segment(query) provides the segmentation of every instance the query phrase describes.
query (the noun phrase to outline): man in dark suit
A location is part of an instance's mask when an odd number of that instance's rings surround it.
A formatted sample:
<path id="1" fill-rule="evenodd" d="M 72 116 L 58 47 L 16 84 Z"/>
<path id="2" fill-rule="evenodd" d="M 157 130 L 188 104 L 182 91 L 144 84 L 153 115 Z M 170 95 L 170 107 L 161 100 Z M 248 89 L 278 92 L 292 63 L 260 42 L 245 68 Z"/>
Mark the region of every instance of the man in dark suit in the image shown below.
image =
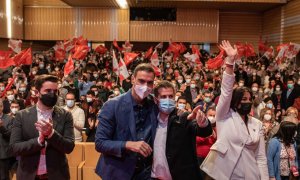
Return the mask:
<path id="1" fill-rule="evenodd" d="M 1 98 L 0 100 L 0 180 L 8 180 L 9 178 L 9 171 L 11 167 L 11 166 L 15 159 L 9 152 L 9 140 L 11 131 L 12 121 L 12 117 L 6 114 L 3 114 L 3 102 Z"/>
<path id="2" fill-rule="evenodd" d="M 200 170 L 198 164 L 196 153 L 196 136 L 207 137 L 212 134 L 212 128 L 210 123 L 200 109 L 200 106 L 196 107 L 191 114 L 188 113 L 183 110 L 175 109 L 175 90 L 173 85 L 167 81 L 162 81 L 154 88 L 155 100 L 159 110 L 158 119 L 158 124 L 154 144 L 154 150 L 152 172 L 151 177 L 158 179 L 165 179 L 182 180 L 186 179 L 193 180 L 197 180 L 201 179 Z"/>
<path id="3" fill-rule="evenodd" d="M 300 93 L 299 88 L 296 86 L 295 85 L 294 79 L 293 78 L 289 78 L 291 79 L 288 79 L 287 84 L 287 89 L 282 92 L 281 99 L 282 109 L 286 110 L 288 108 L 293 105 L 296 98 L 299 97 Z"/>
<path id="4" fill-rule="evenodd" d="M 136 68 L 132 77 L 133 88 L 126 93 L 116 97 L 106 102 L 100 111 L 99 118 L 99 124 L 97 128 L 95 141 L 96 149 L 98 152 L 102 153 L 96 168 L 96 173 L 104 180 L 112 180 L 151 179 L 152 153 L 152 148 L 157 122 L 157 118 L 154 112 L 154 101 L 147 96 L 151 93 L 153 86 L 155 73 L 154 70 L 150 64 L 139 64 Z"/>
<path id="5" fill-rule="evenodd" d="M 16 101 L 17 101 L 20 106 L 20 109 L 24 109 L 25 107 L 24 100 L 17 100 L 15 97 L 13 90 L 9 90 L 6 92 L 6 96 L 7 100 L 6 98 L 3 102 L 3 113 L 6 114 L 10 113 L 11 112 L 10 108 L 11 104 L 11 102 L 15 100 Z"/>
<path id="6" fill-rule="evenodd" d="M 35 180 L 39 179 L 60 180 L 65 180 L 70 179 L 70 177 L 68 164 L 65 153 L 71 153 L 75 145 L 74 142 L 74 134 L 73 119 L 71 114 L 62 108 L 55 106 L 57 99 L 58 90 L 57 77 L 50 75 L 41 75 L 36 78 L 35 83 L 36 91 L 38 98 L 37 105 L 18 112 L 16 114 L 13 124 L 10 141 L 10 147 L 13 154 L 20 157 L 19 164 L 17 171 L 17 179 Z"/>

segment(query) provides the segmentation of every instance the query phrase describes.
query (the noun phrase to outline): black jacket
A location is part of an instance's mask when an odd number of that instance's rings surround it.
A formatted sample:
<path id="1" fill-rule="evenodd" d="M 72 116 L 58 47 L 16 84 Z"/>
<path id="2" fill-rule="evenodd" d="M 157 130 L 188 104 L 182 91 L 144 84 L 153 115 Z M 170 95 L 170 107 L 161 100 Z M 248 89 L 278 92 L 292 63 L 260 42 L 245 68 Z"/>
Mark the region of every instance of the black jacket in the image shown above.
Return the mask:
<path id="1" fill-rule="evenodd" d="M 1 118 L 3 122 L 3 126 L 0 127 L 0 159 L 6 159 L 12 157 L 12 156 L 9 152 L 9 142 L 11 131 L 12 122 L 12 117 L 8 115 L 4 114 L 3 114 L 2 118 Z"/>
<path id="2" fill-rule="evenodd" d="M 18 112 L 15 117 L 11 133 L 10 142 L 10 148 L 13 154 L 20 157 L 19 163 L 17 171 L 17 179 L 34 180 L 36 175 L 40 157 L 40 154 L 42 147 L 38 142 L 39 132 L 36 130 L 35 123 L 38 119 L 37 114 L 37 110 L 36 106 L 34 106 Z M 74 140 L 74 134 L 73 119 L 71 113 L 66 111 L 63 109 L 55 106 L 52 114 L 54 133 L 50 139 L 46 140 L 47 144 L 46 151 L 46 161 L 48 176 L 48 180 L 65 180 L 70 179 L 69 168 L 68 163 L 66 158 L 66 154 L 71 153 L 75 145 Z"/>
<path id="3" fill-rule="evenodd" d="M 181 117 L 177 116 L 177 110 L 174 110 L 170 115 L 168 121 L 167 139 L 166 146 L 166 155 L 169 167 L 173 180 L 197 180 L 201 179 L 200 171 L 197 159 L 196 150 L 196 136 L 205 137 L 212 135 L 212 128 L 210 124 L 204 128 L 200 128 L 195 120 L 191 121 L 187 119 L 188 113 L 184 113 Z"/>

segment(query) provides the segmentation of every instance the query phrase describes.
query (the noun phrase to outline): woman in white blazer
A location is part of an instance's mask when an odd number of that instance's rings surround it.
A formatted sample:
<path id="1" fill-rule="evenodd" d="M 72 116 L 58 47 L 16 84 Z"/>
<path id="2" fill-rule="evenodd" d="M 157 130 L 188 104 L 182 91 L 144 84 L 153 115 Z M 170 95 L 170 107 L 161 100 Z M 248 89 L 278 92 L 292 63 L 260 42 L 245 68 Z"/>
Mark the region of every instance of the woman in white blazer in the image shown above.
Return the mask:
<path id="1" fill-rule="evenodd" d="M 201 165 L 201 169 L 214 179 L 219 180 L 235 180 L 239 179 L 252 180 L 269 180 L 267 162 L 265 151 L 265 145 L 262 124 L 259 120 L 249 115 L 252 105 L 252 96 L 251 91 L 247 88 L 238 88 L 234 90 L 233 87 L 235 81 L 234 68 L 234 64 L 237 57 L 237 50 L 235 46 L 234 49 L 228 41 L 223 41 L 221 46 L 225 51 L 227 55 L 225 60 L 226 68 L 223 74 L 221 89 L 221 95 L 217 106 L 216 115 L 216 125 L 218 134 L 218 138 L 216 142 L 212 147 L 207 157 Z"/>

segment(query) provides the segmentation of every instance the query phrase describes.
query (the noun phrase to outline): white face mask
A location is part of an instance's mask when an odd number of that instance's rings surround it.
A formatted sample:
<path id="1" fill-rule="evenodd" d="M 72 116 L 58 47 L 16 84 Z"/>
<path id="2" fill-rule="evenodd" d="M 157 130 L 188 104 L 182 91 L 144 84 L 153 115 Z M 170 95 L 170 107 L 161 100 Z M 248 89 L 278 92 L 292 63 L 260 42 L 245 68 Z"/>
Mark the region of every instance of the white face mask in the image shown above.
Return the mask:
<path id="1" fill-rule="evenodd" d="M 139 99 L 143 99 L 145 98 L 151 93 L 152 89 L 147 87 L 147 85 L 135 85 L 134 88 L 135 93 L 141 98 Z"/>
<path id="2" fill-rule="evenodd" d="M 213 124 L 217 121 L 216 120 L 214 116 L 209 116 L 207 117 L 208 119 L 211 123 L 212 124 Z"/>
<path id="3" fill-rule="evenodd" d="M 22 87 L 20 87 L 19 90 L 21 92 L 25 92 L 26 90 L 26 88 Z"/>
<path id="4" fill-rule="evenodd" d="M 7 98 L 9 101 L 13 101 L 14 99 L 14 95 L 8 95 Z"/>
<path id="5" fill-rule="evenodd" d="M 252 87 L 252 91 L 255 92 L 257 92 L 258 88 L 256 87 Z"/>
<path id="6" fill-rule="evenodd" d="M 265 114 L 264 117 L 264 119 L 268 121 L 272 119 L 270 118 L 272 118 L 270 114 Z"/>
<path id="7" fill-rule="evenodd" d="M 74 106 L 75 102 L 74 100 L 66 100 L 66 103 L 67 107 L 72 108 Z"/>
<path id="8" fill-rule="evenodd" d="M 186 83 L 190 83 L 191 81 L 191 79 L 186 79 Z"/>
<path id="9" fill-rule="evenodd" d="M 181 103 L 178 104 L 178 109 L 184 110 L 186 106 L 185 104 Z"/>
<path id="10" fill-rule="evenodd" d="M 0 89 L 0 91 L 4 91 L 5 87 L 3 86 L 1 86 Z"/>
<path id="11" fill-rule="evenodd" d="M 244 83 L 239 83 L 239 87 L 243 87 L 244 85 Z"/>
<path id="12" fill-rule="evenodd" d="M 196 87 L 195 84 L 191 84 L 190 87 L 194 89 Z"/>
<path id="13" fill-rule="evenodd" d="M 18 108 L 11 108 L 11 112 L 14 114 L 16 114 L 18 112 Z"/>
<path id="14" fill-rule="evenodd" d="M 86 99 L 88 103 L 91 102 L 92 102 L 92 98 L 88 97 Z"/>
<path id="15" fill-rule="evenodd" d="M 178 80 L 178 82 L 180 85 L 183 81 L 184 80 Z"/>

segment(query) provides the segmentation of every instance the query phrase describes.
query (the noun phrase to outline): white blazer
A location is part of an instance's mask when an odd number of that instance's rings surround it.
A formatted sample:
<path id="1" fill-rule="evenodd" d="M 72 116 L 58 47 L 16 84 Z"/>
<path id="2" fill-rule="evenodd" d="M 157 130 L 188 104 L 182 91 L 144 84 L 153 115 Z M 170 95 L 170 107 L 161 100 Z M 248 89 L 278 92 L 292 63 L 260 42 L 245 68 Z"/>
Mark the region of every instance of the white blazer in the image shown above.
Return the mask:
<path id="1" fill-rule="evenodd" d="M 265 145 L 262 126 L 262 123 L 258 120 L 252 117 L 249 119 L 248 123 L 249 135 L 248 133 L 246 125 L 238 113 L 233 111 L 230 107 L 232 97 L 233 89 L 233 85 L 235 81 L 235 75 L 230 75 L 225 72 L 224 71 L 221 89 L 221 95 L 217 106 L 216 115 L 216 125 L 218 136 L 216 143 L 212 146 L 208 155 L 202 164 L 201 169 L 214 179 L 219 180 L 229 180 L 232 174 L 250 134 L 251 138 L 254 143 L 252 143 L 251 147 L 254 146 L 255 152 L 256 165 L 260 172 L 261 180 L 269 180 L 267 164 L 267 160 L 265 152 Z M 246 172 L 248 167 L 244 167 Z"/>

